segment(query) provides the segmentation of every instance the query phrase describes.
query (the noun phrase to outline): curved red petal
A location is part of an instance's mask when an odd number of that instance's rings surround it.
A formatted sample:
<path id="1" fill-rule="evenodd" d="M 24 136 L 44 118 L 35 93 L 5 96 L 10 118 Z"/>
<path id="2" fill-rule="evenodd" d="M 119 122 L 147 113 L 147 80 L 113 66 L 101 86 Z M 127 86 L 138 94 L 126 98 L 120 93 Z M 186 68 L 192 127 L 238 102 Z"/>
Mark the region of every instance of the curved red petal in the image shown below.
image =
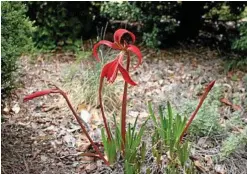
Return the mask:
<path id="1" fill-rule="evenodd" d="M 114 34 L 114 42 L 119 43 L 120 43 L 122 36 L 127 33 L 128 34 L 130 35 L 132 39 L 132 43 L 136 42 L 135 41 L 135 35 L 131 32 L 125 29 L 118 29 Z"/>
<path id="2" fill-rule="evenodd" d="M 118 70 L 118 61 L 116 58 L 113 63 L 112 64 L 112 65 L 109 70 L 108 77 L 108 81 L 112 83 L 114 82 L 117 76 Z"/>
<path id="3" fill-rule="evenodd" d="M 102 69 L 101 73 L 101 77 L 107 77 L 108 72 L 110 67 L 112 66 L 112 62 L 105 64 L 103 68 Z"/>
<path id="4" fill-rule="evenodd" d="M 131 78 L 129 75 L 129 74 L 119 63 L 118 68 L 120 71 L 123 77 L 126 82 L 133 86 L 137 85 Z"/>
<path id="5" fill-rule="evenodd" d="M 107 79 L 107 81 L 112 82 L 114 82 L 116 78 L 118 70 L 118 59 L 114 59 L 114 60 L 104 65 L 104 66 L 101 73 L 101 77 L 106 77 Z"/>
<path id="6" fill-rule="evenodd" d="M 128 46 L 127 50 L 132 52 L 137 56 L 138 60 L 138 62 L 135 68 L 137 68 L 142 62 L 142 54 L 139 48 L 133 45 L 128 45 Z"/>
<path id="7" fill-rule="evenodd" d="M 95 60 L 100 61 L 99 57 L 98 56 L 98 49 L 100 45 L 105 45 L 111 48 L 115 49 L 119 49 L 119 48 L 116 44 L 106 40 L 101 40 L 103 41 L 100 41 L 96 44 L 94 45 L 93 50 L 93 56 L 97 59 Z"/>

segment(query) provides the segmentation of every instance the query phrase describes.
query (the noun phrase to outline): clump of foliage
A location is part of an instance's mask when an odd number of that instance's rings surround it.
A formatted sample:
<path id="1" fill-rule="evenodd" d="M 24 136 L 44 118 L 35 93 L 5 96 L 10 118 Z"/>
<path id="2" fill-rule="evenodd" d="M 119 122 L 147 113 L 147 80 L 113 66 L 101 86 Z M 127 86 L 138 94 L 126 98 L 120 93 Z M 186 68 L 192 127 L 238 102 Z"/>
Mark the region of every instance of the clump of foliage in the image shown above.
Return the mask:
<path id="1" fill-rule="evenodd" d="M 222 98 L 222 90 L 221 86 L 216 86 L 211 92 L 208 96 L 208 98 L 205 102 L 201 109 L 198 113 L 190 128 L 190 131 L 193 132 L 193 135 L 203 136 L 214 135 L 219 134 L 223 129 L 223 128 L 220 124 L 220 115 L 218 111 L 218 109 L 221 104 L 219 100 L 220 99 Z M 181 112 L 185 114 L 185 115 L 189 115 L 195 108 L 195 103 L 196 105 L 197 101 L 189 101 L 191 102 L 186 102 L 186 104 L 182 107 Z"/>
<path id="2" fill-rule="evenodd" d="M 220 42 L 229 42 L 228 34 L 226 25 L 221 21 L 228 20 L 239 20 L 245 13 L 241 13 L 245 7 L 244 3 L 218 2 L 103 2 L 101 9 L 101 15 L 111 21 L 113 28 L 117 28 L 120 25 L 137 31 L 142 36 L 142 40 L 145 45 L 154 48 L 168 46 L 177 41 L 182 41 L 189 40 L 201 37 L 202 32 L 207 34 L 207 39 L 212 39 L 222 37 L 225 39 L 219 39 Z M 216 33 L 212 34 L 211 28 Z"/>
<path id="3" fill-rule="evenodd" d="M 241 147 L 245 147 L 243 146 L 247 145 L 247 126 L 245 125 L 244 124 L 241 118 L 241 113 L 240 111 L 236 111 L 234 112 L 233 112 L 230 119 L 226 121 L 225 125 L 225 129 L 227 132 L 227 137 L 222 143 L 219 156 L 220 156 L 220 159 L 223 160 L 225 159 L 235 152 Z"/>
<path id="4" fill-rule="evenodd" d="M 23 53 L 30 51 L 33 47 L 32 37 L 32 33 L 35 29 L 32 23 L 29 19 L 25 14 L 27 10 L 26 6 L 21 2 L 1 2 L 1 25 L 1 54 L 1 76 L 2 80 L 1 91 L 1 96 L 4 97 L 3 95 L 9 93 L 11 89 L 15 88 L 15 80 L 16 78 L 15 73 L 18 68 L 16 63 L 19 57 Z"/>
<path id="5" fill-rule="evenodd" d="M 225 72 L 233 71 L 238 70 L 243 70 L 245 71 L 247 67 L 247 57 L 243 57 L 238 55 L 238 57 L 231 60 L 227 60 L 225 63 Z"/>
<path id="6" fill-rule="evenodd" d="M 223 141 L 220 154 L 220 158 L 223 160 L 225 159 L 239 148 L 247 145 L 247 126 L 246 126 L 242 129 L 241 129 L 242 131 L 238 133 L 232 133 Z"/>
<path id="7" fill-rule="evenodd" d="M 239 27 L 239 38 L 238 38 L 234 41 L 232 45 L 232 49 L 238 51 L 242 52 L 247 53 L 247 22 L 242 23 Z"/>
<path id="8" fill-rule="evenodd" d="M 70 46 L 71 47 L 76 47 L 77 43 L 76 44 L 77 40 L 84 39 L 82 40 L 89 39 L 88 37 L 91 37 L 94 32 L 95 28 L 94 27 L 98 11 L 97 7 L 92 5 L 92 2 L 44 2 L 25 2 L 29 8 L 27 13 L 31 20 L 35 21 L 35 25 L 37 26 L 37 30 L 34 35 L 34 39 L 38 48 L 45 50 L 52 50 L 58 47 Z"/>
<path id="9" fill-rule="evenodd" d="M 189 39 L 194 39 L 199 36 L 200 31 L 208 30 L 207 29 L 208 20 L 216 21 L 234 19 L 244 16 L 244 13 L 240 14 L 243 11 L 244 3 L 218 2 L 164 2 L 127 2 L 125 1 L 121 2 L 24 2 L 29 6 L 28 15 L 38 27 L 38 29 L 34 36 L 38 47 L 47 50 L 58 48 L 66 46 L 72 47 L 76 44 L 76 40 L 83 40 L 88 39 L 100 33 L 99 30 L 103 26 L 109 21 L 113 30 L 119 28 L 119 23 L 122 28 L 124 27 L 133 30 L 140 35 L 144 44 L 154 48 L 168 46 L 177 41 L 183 41 Z M 212 30 L 218 30 L 217 27 Z M 208 37 L 212 37 L 210 33 Z"/>
<path id="10" fill-rule="evenodd" d="M 226 72 L 236 70 L 236 69 L 243 70 L 245 71 L 247 68 L 247 55 L 246 57 L 247 51 L 247 22 L 244 22 L 239 25 L 239 36 L 233 40 L 232 45 L 232 49 L 237 55 L 232 59 L 226 61 L 225 66 L 225 70 Z"/>
<path id="11" fill-rule="evenodd" d="M 150 47 L 156 48 L 156 47 L 161 45 L 161 41 L 166 38 L 171 34 L 175 32 L 176 27 L 178 26 L 178 21 L 174 18 L 177 13 L 176 7 L 180 5 L 176 2 L 167 3 L 165 2 L 157 2 L 154 4 L 151 2 L 105 2 L 101 8 L 101 15 L 113 21 L 117 20 L 124 22 L 126 26 L 136 27 L 138 31 L 142 33 L 142 40 L 144 44 Z"/>
<path id="12" fill-rule="evenodd" d="M 130 22 L 133 22 L 141 20 L 142 13 L 140 9 L 133 4 L 129 3 L 125 1 L 121 2 L 105 2 L 101 5 L 101 9 L 102 15 L 106 17 L 110 17 L 113 20 L 126 20 Z"/>
<path id="13" fill-rule="evenodd" d="M 69 67 L 64 70 L 64 86 L 65 90 L 69 90 L 73 102 L 76 106 L 82 102 L 87 104 L 91 106 L 97 107 L 99 105 L 97 97 L 98 97 L 98 93 L 97 91 L 99 87 L 99 83 L 101 70 L 106 60 L 99 62 L 88 67 L 82 67 L 77 63 L 73 64 Z M 115 111 L 120 105 L 119 95 L 119 91 L 117 89 L 117 83 L 113 84 L 115 85 L 108 85 L 107 83 L 107 88 L 104 89 L 103 100 L 105 104 L 105 109 L 110 112 Z"/>
<path id="14" fill-rule="evenodd" d="M 219 3 L 212 7 L 208 13 L 204 15 L 205 18 L 209 18 L 214 19 L 225 21 L 235 21 L 245 17 L 246 15 L 247 9 L 244 10 L 244 6 L 240 6 L 240 8 L 236 10 L 234 5 L 228 2 L 222 2 L 224 3 Z M 239 4 L 235 4 L 237 7 L 238 5 Z"/>
<path id="15" fill-rule="evenodd" d="M 201 107 L 209 92 L 214 85 L 215 81 L 214 81 L 209 84 L 201 98 L 200 101 L 195 110 L 187 121 L 187 117 L 183 117 L 178 114 L 174 115 L 171 107 L 169 103 L 167 105 L 167 114 L 164 113 L 164 109 L 161 107 L 159 108 L 158 119 L 155 115 L 150 102 L 149 105 L 149 112 L 153 121 L 155 126 L 155 130 L 154 135 L 152 138 L 152 146 L 153 144 L 152 152 L 155 158 L 158 165 L 160 165 L 162 162 L 161 156 L 164 151 L 167 153 L 168 159 L 168 163 L 166 169 L 165 168 L 166 173 L 196 173 L 193 164 L 189 159 L 190 148 L 188 140 L 184 140 L 184 136 L 194 120 L 196 115 Z"/>

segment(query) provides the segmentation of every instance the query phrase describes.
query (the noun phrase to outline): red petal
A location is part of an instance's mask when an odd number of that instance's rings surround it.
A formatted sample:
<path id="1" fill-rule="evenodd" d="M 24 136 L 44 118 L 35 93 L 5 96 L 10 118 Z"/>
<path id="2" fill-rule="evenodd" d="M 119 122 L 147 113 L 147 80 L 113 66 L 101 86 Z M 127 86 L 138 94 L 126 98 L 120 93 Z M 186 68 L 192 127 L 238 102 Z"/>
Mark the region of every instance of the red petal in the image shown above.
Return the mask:
<path id="1" fill-rule="evenodd" d="M 101 73 L 101 77 L 106 77 L 107 79 L 107 81 L 112 82 L 114 82 L 116 78 L 118 70 L 118 59 L 114 59 L 114 60 L 110 62 L 105 65 L 104 66 Z"/>
<path id="2" fill-rule="evenodd" d="M 48 90 L 37 91 L 39 92 L 34 92 L 34 93 L 29 95 L 25 97 L 24 97 L 23 101 L 26 102 L 26 101 L 34 99 L 34 98 L 49 94 L 53 92 L 53 90 L 51 89 L 46 89 Z"/>
<path id="3" fill-rule="evenodd" d="M 142 55 L 138 47 L 137 47 L 133 45 L 128 45 L 128 46 L 127 50 L 132 52 L 137 56 L 138 60 L 138 62 L 135 68 L 137 68 L 142 62 Z"/>
<path id="4" fill-rule="evenodd" d="M 136 85 L 137 85 L 131 78 L 129 75 L 129 74 L 119 63 L 118 68 L 122 74 L 123 77 L 125 81 L 131 85 L 135 86 Z"/>
<path id="5" fill-rule="evenodd" d="M 103 40 L 101 41 L 100 41 L 96 44 L 94 45 L 93 50 L 93 56 L 97 59 L 95 60 L 100 61 L 99 57 L 98 56 L 98 47 L 101 45 L 106 45 L 111 48 L 115 49 L 119 49 L 119 48 L 116 44 L 109 41 Z"/>
<path id="6" fill-rule="evenodd" d="M 132 40 L 132 43 L 136 42 L 135 41 L 135 35 L 131 32 L 125 29 L 118 29 L 114 34 L 114 42 L 119 43 L 120 43 L 122 36 L 127 33 L 131 36 Z"/>
<path id="7" fill-rule="evenodd" d="M 117 76 L 118 70 L 118 60 L 115 60 L 111 67 L 109 68 L 108 75 L 108 81 L 112 83 L 114 82 Z"/>

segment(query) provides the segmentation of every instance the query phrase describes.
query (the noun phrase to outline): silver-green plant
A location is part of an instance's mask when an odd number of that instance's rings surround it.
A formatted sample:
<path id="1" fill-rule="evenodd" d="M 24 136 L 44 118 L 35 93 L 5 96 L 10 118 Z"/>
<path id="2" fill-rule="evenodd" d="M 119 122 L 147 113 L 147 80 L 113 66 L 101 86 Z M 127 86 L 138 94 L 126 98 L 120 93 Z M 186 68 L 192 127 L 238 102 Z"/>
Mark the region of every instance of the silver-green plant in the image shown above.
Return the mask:
<path id="1" fill-rule="evenodd" d="M 223 141 L 220 153 L 220 159 L 223 160 L 230 156 L 233 153 L 239 148 L 247 145 L 247 126 L 245 126 L 242 132 L 237 134 L 235 133 L 231 133 L 228 138 Z"/>

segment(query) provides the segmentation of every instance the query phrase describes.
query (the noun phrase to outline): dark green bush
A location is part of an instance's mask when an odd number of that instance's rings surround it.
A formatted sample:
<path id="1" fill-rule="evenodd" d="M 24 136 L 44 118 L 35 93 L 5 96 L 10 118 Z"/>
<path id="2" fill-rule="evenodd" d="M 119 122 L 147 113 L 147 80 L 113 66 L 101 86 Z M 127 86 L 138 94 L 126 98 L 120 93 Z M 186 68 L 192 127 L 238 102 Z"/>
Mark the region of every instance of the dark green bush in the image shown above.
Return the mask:
<path id="1" fill-rule="evenodd" d="M 115 20 L 127 20 L 130 22 L 135 22 L 141 20 L 141 16 L 143 15 L 140 9 L 133 4 L 130 3 L 125 1 L 126 2 L 105 2 L 101 5 L 101 9 L 102 15 L 106 17 L 110 17 L 110 19 Z"/>
<path id="2" fill-rule="evenodd" d="M 1 37 L 1 75 L 2 81 L 1 92 L 1 96 L 4 97 L 10 90 L 14 88 L 15 84 L 15 73 L 18 67 L 16 63 L 19 56 L 24 53 L 33 48 L 32 40 L 31 36 L 34 29 L 32 26 L 32 22 L 25 16 L 26 11 L 26 7 L 23 3 L 19 2 L 1 2 L 1 10 L 2 14 L 1 19 L 2 20 L 1 27 L 2 34 Z"/>
<path id="3" fill-rule="evenodd" d="M 177 26 L 178 26 L 178 22 L 175 18 L 177 12 L 176 10 L 180 3 L 174 2 L 169 3 L 165 2 L 120 2 L 104 2 L 101 7 L 101 15 L 108 19 L 113 20 L 127 21 L 130 25 L 135 23 L 136 28 L 142 35 L 142 40 L 144 44 L 150 47 L 155 47 L 160 46 L 162 40 L 166 39 L 170 34 L 174 33 Z"/>
<path id="4" fill-rule="evenodd" d="M 244 7 L 244 3 L 216 2 L 170 2 L 166 1 L 146 2 L 136 1 L 125 2 L 127 1 L 119 2 L 65 2 L 26 2 L 29 8 L 28 11 L 28 15 L 35 23 L 38 28 L 34 38 L 38 48 L 42 48 L 45 50 L 49 50 L 62 47 L 65 48 L 73 49 L 78 41 L 90 39 L 97 35 L 102 37 L 103 29 L 101 28 L 105 27 L 107 21 L 110 21 L 112 31 L 120 27 L 124 28 L 126 27 L 137 35 L 138 41 L 142 41 L 146 45 L 150 47 L 163 47 L 170 46 L 177 43 L 179 41 L 189 41 L 200 36 L 200 32 L 208 26 L 204 25 L 210 23 L 213 27 L 209 27 L 206 35 L 210 40 L 211 35 L 217 38 L 215 35 L 220 35 L 224 29 L 221 32 L 214 28 L 215 21 L 220 21 L 222 16 L 227 16 L 222 19 L 227 19 L 232 16 L 237 17 Z M 211 28 L 213 30 L 217 30 L 217 33 L 212 34 Z M 222 4 L 228 8 L 222 10 Z M 208 12 L 212 12 L 207 15 L 205 16 Z M 227 37 L 225 40 L 229 40 Z"/>
<path id="5" fill-rule="evenodd" d="M 247 67 L 247 22 L 243 22 L 239 27 L 239 33 L 238 37 L 235 38 L 232 43 L 232 49 L 235 54 L 236 52 L 236 56 L 233 57 L 235 58 L 230 57 L 225 63 L 225 72 L 226 72 L 238 69 L 238 70 L 242 70 L 246 71 Z"/>
<path id="6" fill-rule="evenodd" d="M 121 27 L 125 27 L 139 33 L 144 44 L 150 47 L 166 47 L 175 44 L 179 41 L 193 41 L 193 43 L 201 37 L 205 35 L 210 42 L 212 40 L 211 46 L 214 42 L 213 38 L 222 42 L 229 41 L 227 29 L 226 25 L 224 24 L 225 20 L 236 20 L 243 15 L 241 13 L 245 7 L 244 3 L 218 2 L 170 2 L 166 1 L 144 2 L 139 1 L 135 2 L 133 1 L 129 2 L 123 1 L 125 2 L 104 2 L 101 7 L 101 15 L 110 20 L 114 29 Z M 226 38 L 223 40 L 219 40 L 218 36 Z M 218 26 L 220 21 L 222 25 Z"/>
<path id="7" fill-rule="evenodd" d="M 241 24 L 239 28 L 239 33 L 240 33 L 238 38 L 235 40 L 234 41 L 232 45 L 232 49 L 238 51 L 245 53 L 247 53 L 247 22 L 245 22 Z"/>
<path id="8" fill-rule="evenodd" d="M 29 8 L 28 12 L 28 16 L 34 21 L 38 29 L 35 33 L 34 38 L 37 47 L 46 50 L 52 50 L 58 47 L 70 46 L 75 44 L 78 40 L 83 40 L 88 39 L 94 34 L 96 29 L 95 24 L 97 19 L 98 7 L 91 2 L 47 2 L 41 1 L 43 2 L 26 2 Z"/>

